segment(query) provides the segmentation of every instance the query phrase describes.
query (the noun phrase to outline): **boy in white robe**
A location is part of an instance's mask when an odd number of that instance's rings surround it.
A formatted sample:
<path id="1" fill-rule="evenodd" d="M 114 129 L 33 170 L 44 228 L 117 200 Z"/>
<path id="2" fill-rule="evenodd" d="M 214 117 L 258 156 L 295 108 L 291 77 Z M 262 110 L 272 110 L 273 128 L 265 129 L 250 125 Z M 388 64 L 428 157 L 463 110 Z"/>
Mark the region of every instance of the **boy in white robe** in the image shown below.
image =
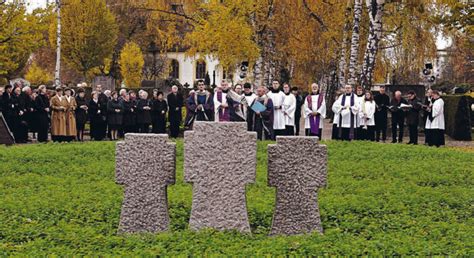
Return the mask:
<path id="1" fill-rule="evenodd" d="M 285 83 L 283 87 L 283 91 L 285 95 L 284 101 L 283 104 L 283 110 L 285 121 L 285 125 L 286 135 L 293 136 L 295 133 L 295 119 L 296 101 L 296 97 L 291 93 L 291 89 L 288 83 Z"/>
<path id="2" fill-rule="evenodd" d="M 280 85 L 278 81 L 274 80 L 272 83 L 272 87 L 271 91 L 267 93 L 267 96 L 272 100 L 273 106 L 273 125 L 274 139 L 272 140 L 275 140 L 276 136 L 280 135 L 284 135 L 285 133 L 286 126 L 285 125 L 285 118 L 283 110 L 283 103 L 285 98 L 285 94 L 280 90 Z"/>
<path id="3" fill-rule="evenodd" d="M 432 105 L 429 110 L 429 114 L 425 126 L 425 130 L 428 137 L 429 134 L 428 141 L 428 145 L 433 146 L 440 147 L 441 145 L 445 145 L 444 133 L 445 129 L 444 106 L 444 101 L 440 98 L 440 94 L 437 90 L 433 90 L 432 95 Z"/>

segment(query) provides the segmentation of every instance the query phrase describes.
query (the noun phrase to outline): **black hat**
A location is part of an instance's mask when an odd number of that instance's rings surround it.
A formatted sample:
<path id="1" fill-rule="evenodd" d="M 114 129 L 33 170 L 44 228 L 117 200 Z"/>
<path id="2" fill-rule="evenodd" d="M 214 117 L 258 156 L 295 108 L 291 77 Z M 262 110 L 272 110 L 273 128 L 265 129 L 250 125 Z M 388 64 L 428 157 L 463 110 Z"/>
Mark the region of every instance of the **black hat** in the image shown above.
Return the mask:
<path id="1" fill-rule="evenodd" d="M 416 95 L 416 94 L 413 90 L 409 90 L 411 91 L 408 91 L 408 95 Z"/>
<path id="2" fill-rule="evenodd" d="M 291 91 L 298 91 L 298 87 L 293 87 L 292 86 Z"/>
<path id="3" fill-rule="evenodd" d="M 84 92 L 85 92 L 84 89 L 80 88 L 77 89 L 77 94 Z"/>

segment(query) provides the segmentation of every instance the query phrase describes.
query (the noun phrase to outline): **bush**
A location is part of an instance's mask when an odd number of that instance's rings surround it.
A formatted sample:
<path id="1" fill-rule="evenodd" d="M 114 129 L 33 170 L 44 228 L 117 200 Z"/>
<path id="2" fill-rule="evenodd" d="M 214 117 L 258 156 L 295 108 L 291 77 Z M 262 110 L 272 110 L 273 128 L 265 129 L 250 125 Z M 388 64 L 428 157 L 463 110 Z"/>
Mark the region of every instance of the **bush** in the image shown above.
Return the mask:
<path id="1" fill-rule="evenodd" d="M 470 103 L 472 102 L 472 98 L 468 96 L 456 95 L 452 96 L 442 96 L 445 103 L 444 110 L 445 117 L 446 133 L 454 139 L 457 140 L 470 141 L 472 140 L 471 129 L 471 112 Z"/>
<path id="2" fill-rule="evenodd" d="M 275 189 L 268 187 L 266 177 L 267 142 L 258 144 L 257 182 L 247 187 L 248 212 L 253 235 L 214 231 L 192 232 L 187 229 L 192 197 L 192 186 L 183 182 L 183 147 L 181 139 L 177 144 L 177 182 L 168 189 L 172 232 L 161 234 L 117 235 L 123 189 L 114 180 L 114 142 L 100 142 L 61 144 L 29 145 L 0 148 L 0 256 L 43 256 L 50 254 L 65 256 L 91 255 L 96 256 L 114 255 L 127 256 L 149 255 L 158 256 L 282 256 L 373 255 L 382 256 L 417 255 L 423 256 L 440 255 L 474 256 L 472 202 L 474 195 L 472 188 L 474 183 L 472 153 L 444 148 L 437 149 L 420 146 L 392 145 L 358 142 L 327 142 L 329 154 L 328 187 L 319 191 L 321 217 L 325 233 L 287 237 L 268 237 L 275 199 Z"/>

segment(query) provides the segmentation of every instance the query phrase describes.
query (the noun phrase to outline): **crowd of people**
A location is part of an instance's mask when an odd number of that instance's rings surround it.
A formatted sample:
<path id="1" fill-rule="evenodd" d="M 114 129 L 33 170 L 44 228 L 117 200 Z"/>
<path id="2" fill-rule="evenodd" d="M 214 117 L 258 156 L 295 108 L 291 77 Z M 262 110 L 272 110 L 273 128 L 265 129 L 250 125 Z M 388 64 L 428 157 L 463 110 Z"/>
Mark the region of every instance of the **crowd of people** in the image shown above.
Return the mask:
<path id="1" fill-rule="evenodd" d="M 258 139 L 274 140 L 278 135 L 300 135 L 300 121 L 303 116 L 305 135 L 323 137 L 322 132 L 327 115 L 325 95 L 321 92 L 318 84 L 313 83 L 309 94 L 302 96 L 296 87 L 291 88 L 287 82 L 282 87 L 276 79 L 269 88 L 261 86 L 255 88 L 250 83 L 231 85 L 229 81 L 223 80 L 212 92 L 203 81 L 198 81 L 196 89 L 189 92 L 185 98 L 177 86 L 173 86 L 168 94 L 155 90 L 150 98 L 145 90 L 138 91 L 122 89 L 118 92 L 104 91 L 98 84 L 88 99 L 82 87 L 76 90 L 60 87 L 51 92 L 43 85 L 34 90 L 29 87 L 14 86 L 8 85 L 0 89 L 0 110 L 13 134 L 17 143 L 26 143 L 29 139 L 29 132 L 36 134 L 38 142 L 47 142 L 50 131 L 52 141 L 83 141 L 87 122 L 90 126 L 90 139 L 99 141 L 105 139 L 116 140 L 129 132 L 146 133 L 169 133 L 174 139 L 180 135 L 180 126 L 184 125 L 185 130 L 191 129 L 194 121 L 246 122 L 248 130 L 257 132 Z M 409 144 L 418 144 L 418 127 L 421 118 L 425 127 L 426 143 L 431 146 L 440 146 L 444 144 L 444 104 L 439 92 L 428 90 L 424 101 L 419 100 L 413 91 L 408 92 L 408 100 L 404 99 L 400 91 L 396 91 L 392 99 L 386 94 L 384 86 L 380 87 L 379 93 L 374 97 L 371 91 L 366 91 L 361 87 L 357 87 L 354 93 L 351 84 L 337 92 L 331 108 L 333 115 L 332 139 L 343 140 L 353 140 L 386 141 L 387 135 L 388 112 L 391 112 L 392 143 L 403 142 L 405 123 L 409 130 Z M 186 112 L 183 120 L 183 107 Z"/>

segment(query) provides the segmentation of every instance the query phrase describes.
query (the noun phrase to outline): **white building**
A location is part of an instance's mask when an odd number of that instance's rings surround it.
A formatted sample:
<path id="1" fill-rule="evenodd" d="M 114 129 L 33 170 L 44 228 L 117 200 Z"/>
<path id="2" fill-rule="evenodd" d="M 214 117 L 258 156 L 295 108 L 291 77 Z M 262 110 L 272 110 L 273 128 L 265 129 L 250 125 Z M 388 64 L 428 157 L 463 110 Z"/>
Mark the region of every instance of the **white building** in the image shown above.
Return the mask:
<path id="1" fill-rule="evenodd" d="M 235 83 L 241 81 L 240 75 L 240 71 L 236 70 L 231 74 L 226 74 L 224 70 L 217 59 L 207 55 L 202 57 L 198 54 L 193 57 L 187 57 L 185 52 L 168 52 L 165 57 L 169 59 L 170 67 L 170 77 L 175 78 L 183 85 L 189 85 L 191 88 L 197 80 L 204 80 L 207 72 L 209 75 L 211 85 L 214 83 L 219 86 L 221 79 L 227 79 L 231 80 Z"/>

